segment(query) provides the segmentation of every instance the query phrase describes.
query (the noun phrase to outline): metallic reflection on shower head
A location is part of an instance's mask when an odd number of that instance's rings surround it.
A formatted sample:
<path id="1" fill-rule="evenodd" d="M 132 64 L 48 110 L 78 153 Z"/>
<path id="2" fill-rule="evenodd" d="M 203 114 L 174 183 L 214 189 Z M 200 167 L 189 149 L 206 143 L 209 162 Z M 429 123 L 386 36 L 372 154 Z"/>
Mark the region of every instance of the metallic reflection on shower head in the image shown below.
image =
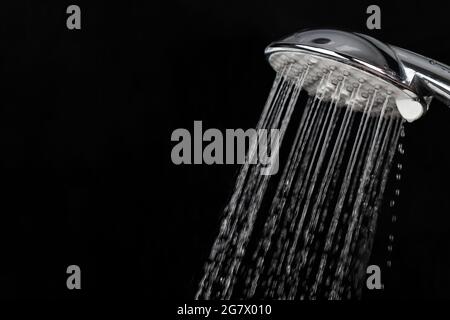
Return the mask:
<path id="1" fill-rule="evenodd" d="M 271 44 L 266 48 L 265 53 L 270 64 L 277 71 L 285 70 L 288 76 L 297 76 L 301 74 L 307 74 L 302 87 L 311 95 L 321 93 L 322 99 L 330 99 L 338 84 L 342 82 L 342 93 L 337 103 L 350 105 L 354 110 L 362 110 L 368 99 L 373 99 L 373 107 L 370 112 L 378 115 L 383 107 L 385 115 L 400 116 L 410 122 L 414 121 L 419 118 L 427 111 L 433 96 L 450 106 L 450 67 L 436 61 L 398 47 L 386 44 L 366 35 L 329 29 L 319 29 L 299 32 Z M 326 77 L 329 81 L 320 81 Z"/>

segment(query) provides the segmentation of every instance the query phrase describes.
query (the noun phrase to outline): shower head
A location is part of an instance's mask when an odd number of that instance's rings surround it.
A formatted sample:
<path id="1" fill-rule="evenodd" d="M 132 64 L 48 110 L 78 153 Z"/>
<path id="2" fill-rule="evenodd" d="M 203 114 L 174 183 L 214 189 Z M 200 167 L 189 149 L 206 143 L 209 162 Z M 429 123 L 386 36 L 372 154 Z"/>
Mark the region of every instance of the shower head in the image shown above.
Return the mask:
<path id="1" fill-rule="evenodd" d="M 337 104 L 346 104 L 357 110 L 365 110 L 370 101 L 370 114 L 377 114 L 382 112 L 386 115 L 399 116 L 410 122 L 419 118 L 427 111 L 430 102 L 434 96 L 450 107 L 450 67 L 436 61 L 401 48 L 386 44 L 366 35 L 330 29 L 319 29 L 299 32 L 269 45 L 265 51 L 266 57 L 273 68 L 277 71 L 284 71 L 287 77 L 296 77 L 300 75 L 305 75 L 302 79 L 303 87 L 311 95 L 319 94 L 322 100 L 330 100 L 335 99 Z M 335 91 L 339 91 L 339 98 L 336 97 Z"/>

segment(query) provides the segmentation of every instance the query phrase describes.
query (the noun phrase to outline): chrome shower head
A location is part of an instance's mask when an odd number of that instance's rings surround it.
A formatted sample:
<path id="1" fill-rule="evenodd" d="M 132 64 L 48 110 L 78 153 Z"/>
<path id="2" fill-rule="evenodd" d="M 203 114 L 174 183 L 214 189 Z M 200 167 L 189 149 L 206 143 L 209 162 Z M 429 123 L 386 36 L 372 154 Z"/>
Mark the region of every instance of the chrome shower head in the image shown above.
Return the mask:
<path id="1" fill-rule="evenodd" d="M 322 99 L 332 99 L 332 94 L 340 83 L 341 85 L 338 104 L 346 104 L 357 110 L 363 110 L 367 100 L 372 99 L 371 113 L 378 114 L 383 109 L 384 114 L 389 114 L 393 116 L 401 116 L 410 122 L 419 118 L 426 112 L 433 96 L 450 106 L 450 67 L 443 64 L 401 48 L 386 44 L 366 35 L 330 29 L 318 29 L 299 32 L 271 44 L 266 48 L 265 53 L 270 64 L 277 71 L 285 70 L 287 76 L 297 76 L 304 73 L 303 86 L 311 96 L 321 92 Z"/>

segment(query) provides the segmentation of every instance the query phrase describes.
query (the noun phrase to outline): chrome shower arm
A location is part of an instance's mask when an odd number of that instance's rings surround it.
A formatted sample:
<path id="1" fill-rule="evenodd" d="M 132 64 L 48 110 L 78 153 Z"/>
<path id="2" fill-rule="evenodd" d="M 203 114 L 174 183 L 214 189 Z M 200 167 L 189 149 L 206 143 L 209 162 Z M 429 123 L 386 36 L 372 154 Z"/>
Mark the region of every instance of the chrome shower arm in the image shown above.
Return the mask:
<path id="1" fill-rule="evenodd" d="M 398 58 L 402 63 L 407 77 L 407 84 L 415 87 L 419 90 L 424 90 L 428 91 L 430 95 L 434 96 L 445 104 L 450 107 L 450 67 L 446 65 L 434 60 L 404 49 L 392 45 L 390 46 L 394 51 Z"/>

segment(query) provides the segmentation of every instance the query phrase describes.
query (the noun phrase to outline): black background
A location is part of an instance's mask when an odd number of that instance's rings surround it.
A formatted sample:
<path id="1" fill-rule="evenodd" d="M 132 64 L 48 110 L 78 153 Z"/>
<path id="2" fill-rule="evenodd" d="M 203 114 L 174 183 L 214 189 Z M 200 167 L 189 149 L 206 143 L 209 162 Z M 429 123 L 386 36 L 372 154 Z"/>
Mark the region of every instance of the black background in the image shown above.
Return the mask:
<path id="1" fill-rule="evenodd" d="M 116 1 L 2 1 L 0 8 L 0 56 L 1 60 L 0 115 L 1 166 L 0 177 L 0 296 L 38 298 L 128 298 L 191 299 L 218 226 L 220 214 L 230 194 L 238 167 L 227 165 L 174 165 L 171 161 L 171 132 L 177 128 L 193 129 L 193 120 L 202 120 L 204 128 L 249 128 L 255 125 L 275 74 L 264 59 L 263 50 L 271 42 L 303 28 L 336 27 L 364 33 L 450 64 L 448 11 L 443 0 L 434 5 L 429 1 L 350 2 L 340 1 L 243 1 Z M 450 132 L 450 110 L 435 100 L 429 113 L 422 119 L 407 126 L 401 195 L 394 209 L 383 211 L 371 262 L 382 266 L 383 291 L 364 293 L 365 299 L 404 298 L 450 298 Z M 66 27 L 66 7 L 71 4 L 79 4 L 82 11 L 82 31 L 69 31 Z M 80 265 L 82 272 L 82 291 L 69 291 L 66 287 L 66 267 L 72 264 Z M 372 31 L 366 28 L 366 7 L 371 4 L 381 5 L 382 30 Z M 387 237 L 391 232 L 395 237 L 392 257 L 386 252 Z M 396 224 L 389 223 L 393 213 L 399 217 Z M 392 259 L 392 268 L 385 267 L 388 259 Z"/>

